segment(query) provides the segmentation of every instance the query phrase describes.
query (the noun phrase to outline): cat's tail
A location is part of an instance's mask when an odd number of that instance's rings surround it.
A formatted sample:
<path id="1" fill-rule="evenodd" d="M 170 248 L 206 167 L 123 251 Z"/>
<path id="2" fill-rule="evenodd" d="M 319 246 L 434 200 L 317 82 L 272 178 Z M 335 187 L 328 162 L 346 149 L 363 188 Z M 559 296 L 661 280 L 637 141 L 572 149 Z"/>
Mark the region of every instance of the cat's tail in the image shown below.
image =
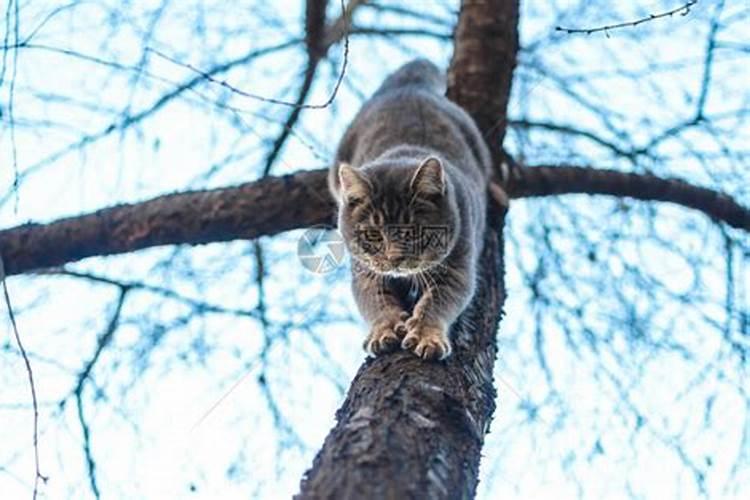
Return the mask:
<path id="1" fill-rule="evenodd" d="M 420 58 L 407 63 L 386 78 L 377 93 L 403 87 L 416 86 L 428 89 L 440 94 L 444 94 L 446 89 L 446 78 L 444 73 L 440 69 L 427 59 Z"/>

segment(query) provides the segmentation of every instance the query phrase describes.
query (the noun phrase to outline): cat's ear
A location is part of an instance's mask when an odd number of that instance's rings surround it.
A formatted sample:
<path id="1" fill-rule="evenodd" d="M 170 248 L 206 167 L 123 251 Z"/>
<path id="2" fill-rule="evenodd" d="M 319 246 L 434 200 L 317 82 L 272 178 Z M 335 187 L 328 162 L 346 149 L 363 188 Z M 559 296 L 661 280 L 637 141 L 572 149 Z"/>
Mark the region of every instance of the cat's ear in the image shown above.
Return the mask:
<path id="1" fill-rule="evenodd" d="M 435 157 L 428 157 L 422 163 L 416 171 L 411 181 L 410 187 L 416 193 L 426 195 L 444 195 L 446 188 L 446 184 L 444 168 L 440 160 Z"/>
<path id="2" fill-rule="evenodd" d="M 363 173 L 358 169 L 354 168 L 347 163 L 341 163 L 338 168 L 339 190 L 341 197 L 345 200 L 359 199 L 364 198 L 369 194 L 370 188 L 370 183 Z"/>

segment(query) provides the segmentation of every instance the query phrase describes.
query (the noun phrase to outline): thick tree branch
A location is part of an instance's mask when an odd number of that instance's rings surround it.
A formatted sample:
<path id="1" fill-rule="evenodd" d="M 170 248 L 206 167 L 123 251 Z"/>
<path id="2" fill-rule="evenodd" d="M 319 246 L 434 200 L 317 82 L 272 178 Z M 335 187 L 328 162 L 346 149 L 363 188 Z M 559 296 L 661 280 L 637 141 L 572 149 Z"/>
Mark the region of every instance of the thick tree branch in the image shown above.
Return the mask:
<path id="1" fill-rule="evenodd" d="M 12 275 L 36 269 L 56 266 L 88 257 L 124 253 L 160 245 L 209 243 L 269 235 L 315 224 L 331 222 L 334 205 L 327 191 L 325 171 L 318 170 L 281 177 L 272 177 L 230 188 L 165 195 L 142 203 L 120 205 L 84 215 L 60 220 L 49 224 L 27 224 L 0 232 L 0 251 L 5 262 L 7 275 Z"/>
<path id="2" fill-rule="evenodd" d="M 502 216 L 491 210 L 491 220 L 485 235 L 485 245 L 479 265 L 483 270 L 477 291 L 471 303 L 451 329 L 455 353 L 444 363 L 428 363 L 404 351 L 370 360 L 362 366 L 352 383 L 343 406 L 337 413 L 337 422 L 302 482 L 299 498 L 414 498 L 437 499 L 472 498 L 475 492 L 482 446 L 495 406 L 493 370 L 496 353 L 495 338 L 504 300 L 502 244 Z M 449 71 L 449 96 L 473 115 L 485 137 L 495 136 L 491 141 L 497 153 L 505 130 L 506 108 L 517 48 L 518 4 L 513 0 L 474 1 L 464 0 L 460 12 L 453 59 Z"/>
<path id="3" fill-rule="evenodd" d="M 657 177 L 649 174 L 627 173 L 611 170 L 574 166 L 538 166 L 514 169 L 508 186 L 509 194 L 512 198 L 519 198 L 568 194 L 599 194 L 626 197 L 647 201 L 657 201 L 674 203 L 703 212 L 714 220 L 723 222 L 733 227 L 750 231 L 750 210 L 742 206 L 729 196 L 717 191 L 692 185 L 682 180 Z"/>
<path id="4" fill-rule="evenodd" d="M 462 3 L 461 12 L 455 32 L 456 46 L 448 73 L 448 98 L 461 104 L 473 117 L 493 150 L 493 154 L 499 154 L 506 128 L 506 110 L 510 94 L 511 82 L 518 49 L 518 39 L 516 30 L 508 27 L 518 25 L 518 13 L 517 2 L 505 1 L 466 0 Z"/>
<path id="5" fill-rule="evenodd" d="M 0 231 L 0 249 L 8 275 L 56 266 L 90 257 L 125 253 L 160 245 L 185 244 L 198 244 L 274 235 L 285 231 L 333 222 L 333 203 L 327 192 L 325 168 L 281 177 L 271 177 L 238 186 L 213 190 L 171 194 L 140 203 L 117 206 L 45 224 L 28 224 Z M 646 174 L 630 173 L 576 166 L 539 166 L 515 168 L 507 188 L 510 198 L 521 198 L 581 193 L 631 197 L 639 200 L 670 202 L 700 211 L 717 221 L 750 231 L 750 210 L 723 193 L 693 185 L 677 179 L 668 179 Z"/>

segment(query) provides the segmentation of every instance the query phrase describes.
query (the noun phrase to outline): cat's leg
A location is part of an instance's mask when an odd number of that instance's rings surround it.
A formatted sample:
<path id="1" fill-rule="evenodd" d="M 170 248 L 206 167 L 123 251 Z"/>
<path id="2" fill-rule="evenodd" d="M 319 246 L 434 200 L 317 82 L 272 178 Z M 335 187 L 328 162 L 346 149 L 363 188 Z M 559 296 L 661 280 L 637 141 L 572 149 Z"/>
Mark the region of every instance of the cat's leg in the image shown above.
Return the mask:
<path id="1" fill-rule="evenodd" d="M 445 281 L 440 281 L 430 278 L 414 308 L 410 317 L 405 323 L 406 333 L 401 344 L 402 348 L 410 350 L 419 357 L 426 359 L 445 359 L 451 354 L 452 348 L 449 336 L 450 327 L 468 303 L 473 293 L 473 287 L 470 281 L 458 273 L 451 273 L 453 279 Z"/>
<path id="2" fill-rule="evenodd" d="M 420 357 L 427 359 L 443 359 L 449 356 L 452 350 L 448 334 L 449 324 L 441 318 L 431 312 L 434 310 L 434 297 L 433 290 L 429 288 L 423 292 L 410 317 L 405 321 L 406 334 L 402 341 L 402 348 L 410 350 Z"/>
<path id="3" fill-rule="evenodd" d="M 384 277 L 368 273 L 356 274 L 353 279 L 353 288 L 355 300 L 362 315 L 369 326 L 369 331 L 363 346 L 368 353 L 375 356 L 398 349 L 401 343 L 401 338 L 406 334 L 405 321 L 409 316 L 409 312 L 405 312 L 395 290 L 389 287 Z"/>

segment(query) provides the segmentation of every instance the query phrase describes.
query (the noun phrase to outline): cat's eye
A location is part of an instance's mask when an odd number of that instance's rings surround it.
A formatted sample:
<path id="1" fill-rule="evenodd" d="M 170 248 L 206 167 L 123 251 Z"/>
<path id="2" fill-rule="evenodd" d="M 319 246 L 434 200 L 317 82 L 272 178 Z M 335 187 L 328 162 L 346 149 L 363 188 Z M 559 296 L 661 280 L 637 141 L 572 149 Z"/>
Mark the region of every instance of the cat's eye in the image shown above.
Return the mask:
<path id="1" fill-rule="evenodd" d="M 346 204 L 349 209 L 353 209 L 360 206 L 364 204 L 365 200 L 364 198 L 357 197 L 353 196 L 349 196 L 346 200 Z"/>
<path id="2" fill-rule="evenodd" d="M 355 235 L 356 244 L 359 248 L 366 253 L 371 254 L 376 254 L 382 251 L 384 242 L 384 236 L 380 228 L 372 226 L 358 226 Z"/>
<path id="3" fill-rule="evenodd" d="M 374 228 L 367 228 L 365 231 L 365 236 L 367 241 L 374 242 L 382 242 L 384 237 L 380 229 Z"/>

